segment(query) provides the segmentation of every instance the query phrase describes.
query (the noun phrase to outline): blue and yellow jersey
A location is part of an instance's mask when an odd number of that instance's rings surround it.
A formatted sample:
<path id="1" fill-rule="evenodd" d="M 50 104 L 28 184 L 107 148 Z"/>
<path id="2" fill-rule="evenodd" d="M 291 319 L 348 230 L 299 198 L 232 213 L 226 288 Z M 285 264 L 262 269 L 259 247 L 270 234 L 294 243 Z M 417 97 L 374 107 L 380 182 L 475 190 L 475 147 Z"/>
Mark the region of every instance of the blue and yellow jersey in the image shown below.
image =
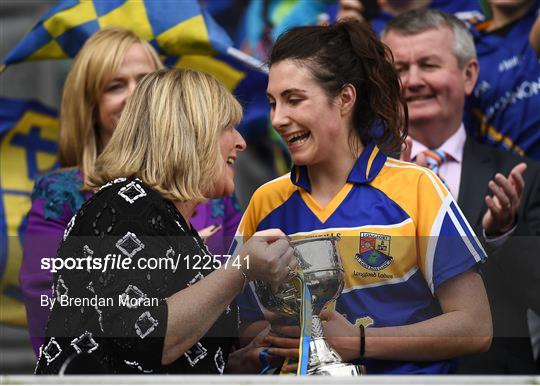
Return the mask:
<path id="1" fill-rule="evenodd" d="M 526 15 L 504 27 L 492 31 L 493 20 L 478 24 L 471 29 L 474 39 L 481 70 L 473 93 L 467 98 L 464 119 L 465 127 L 476 139 L 533 159 L 540 161 L 540 115 L 538 111 L 540 107 L 540 66 L 539 55 L 530 43 L 529 34 L 540 12 L 540 0 L 535 0 Z"/>
<path id="2" fill-rule="evenodd" d="M 263 185 L 254 194 L 239 226 L 237 239 L 240 245 L 257 231 L 277 227 L 293 238 L 323 235 L 340 235 L 339 248 L 345 273 L 345 287 L 335 306 L 337 311 L 345 315 L 351 323 L 374 327 L 400 326 L 419 322 L 442 314 L 434 292 L 445 281 L 470 269 L 486 258 L 486 254 L 449 192 L 432 171 L 418 166 L 388 158 L 372 142 L 362 153 L 349 175 L 347 183 L 326 207 L 321 207 L 310 195 L 310 185 L 306 167 L 294 167 L 291 173 Z M 442 373 L 450 371 L 450 362 L 424 362 L 366 361 L 370 373 Z M 264 318 L 264 310 L 250 289 L 240 299 L 242 318 L 248 321 Z"/>

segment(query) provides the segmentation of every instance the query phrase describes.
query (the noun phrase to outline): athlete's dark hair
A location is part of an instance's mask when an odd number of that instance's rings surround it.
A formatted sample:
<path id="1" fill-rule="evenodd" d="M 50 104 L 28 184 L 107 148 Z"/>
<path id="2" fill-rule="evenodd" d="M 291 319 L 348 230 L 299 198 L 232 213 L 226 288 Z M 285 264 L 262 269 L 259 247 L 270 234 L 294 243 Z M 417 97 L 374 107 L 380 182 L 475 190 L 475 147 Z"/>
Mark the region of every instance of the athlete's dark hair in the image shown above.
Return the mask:
<path id="1" fill-rule="evenodd" d="M 295 60 L 299 65 L 306 66 L 330 98 L 336 97 L 345 85 L 350 84 L 356 88 L 357 97 L 353 117 L 353 124 L 357 134 L 364 145 L 374 139 L 380 147 L 388 153 L 398 151 L 407 134 L 408 115 L 405 101 L 401 94 L 399 77 L 392 64 L 393 59 L 389 48 L 379 41 L 371 29 L 362 23 L 351 21 L 343 21 L 331 26 L 309 26 L 293 28 L 282 34 L 277 40 L 270 55 L 269 67 L 284 60 Z"/>

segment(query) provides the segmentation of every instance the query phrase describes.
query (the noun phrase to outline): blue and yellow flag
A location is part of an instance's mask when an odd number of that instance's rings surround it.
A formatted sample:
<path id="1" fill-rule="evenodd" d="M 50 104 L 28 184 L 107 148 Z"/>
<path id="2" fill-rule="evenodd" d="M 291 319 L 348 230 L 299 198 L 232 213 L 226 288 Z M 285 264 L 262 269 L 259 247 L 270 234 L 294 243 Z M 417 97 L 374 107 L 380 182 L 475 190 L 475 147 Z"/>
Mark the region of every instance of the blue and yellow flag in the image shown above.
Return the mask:
<path id="1" fill-rule="evenodd" d="M 25 61 L 48 59 L 61 59 L 74 57 L 85 42 L 92 34 L 103 28 L 117 26 L 131 30 L 148 41 L 164 59 L 165 64 L 171 67 L 179 67 L 190 68 L 210 73 L 227 86 L 243 104 L 245 109 L 245 117 L 239 129 L 245 137 L 265 135 L 267 127 L 268 106 L 265 94 L 267 79 L 267 70 L 260 62 L 234 48 L 229 36 L 195 0 L 62 0 L 57 5 L 47 12 L 13 50 L 6 55 L 4 62 L 6 66 Z"/>
<path id="2" fill-rule="evenodd" d="M 59 128 L 56 112 L 36 102 L 0 98 L 0 311 L 0 322 L 16 325 L 24 325 L 26 318 L 18 281 L 18 276 L 22 258 L 21 237 L 26 227 L 26 217 L 31 205 L 30 195 L 37 175 L 57 166 L 57 144 Z"/>
<path id="3" fill-rule="evenodd" d="M 203 12 L 196 0 L 62 0 L 41 18 L 36 25 L 6 57 L 4 63 L 9 65 L 24 61 L 47 59 L 61 59 L 75 56 L 88 37 L 103 28 L 114 26 L 130 29 L 149 42 L 160 54 L 178 56 L 187 54 L 210 55 L 219 52 L 225 52 L 228 47 L 232 45 L 230 38 L 213 20 L 209 15 Z"/>

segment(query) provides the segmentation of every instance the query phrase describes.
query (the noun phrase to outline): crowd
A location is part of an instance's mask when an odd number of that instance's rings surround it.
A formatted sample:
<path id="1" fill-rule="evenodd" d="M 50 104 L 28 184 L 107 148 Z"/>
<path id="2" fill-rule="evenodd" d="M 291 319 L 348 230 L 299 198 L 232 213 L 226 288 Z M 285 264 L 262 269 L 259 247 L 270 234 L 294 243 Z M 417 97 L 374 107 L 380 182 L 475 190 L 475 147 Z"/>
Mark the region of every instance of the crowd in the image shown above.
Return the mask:
<path id="1" fill-rule="evenodd" d="M 254 188 L 244 212 L 235 200 L 234 167 L 239 154 L 250 147 L 275 147 L 263 129 L 258 140 L 246 142 L 235 128 L 242 118 L 242 107 L 232 94 L 211 76 L 193 70 L 166 70 L 152 46 L 129 30 L 109 27 L 94 34 L 77 54 L 64 85 L 60 119 L 60 169 L 38 178 L 33 192 L 20 275 L 32 343 L 38 358 L 36 374 L 125 373 L 260 373 L 297 371 L 300 329 L 297 321 L 286 320 L 265 309 L 253 288 L 254 279 L 278 284 L 291 278 L 298 264 L 290 244 L 291 239 L 339 233 L 345 285 L 339 299 L 321 314 L 326 340 L 345 362 L 365 365 L 369 374 L 539 374 L 540 367 L 531 345 L 527 313 L 540 311 L 540 268 L 537 252 L 540 248 L 540 63 L 539 0 L 489 1 L 487 10 L 466 1 L 338 1 L 304 2 L 289 10 L 278 1 L 253 2 L 246 13 L 248 21 L 262 13 L 264 25 L 242 24 L 247 29 L 245 51 L 253 50 L 269 64 L 268 98 L 271 124 L 292 163 L 290 173 L 280 176 L 269 166 L 262 182 L 240 174 L 241 183 Z M 42 257 L 89 260 L 113 256 L 129 264 L 105 269 L 64 267 L 53 273 L 42 268 Z M 136 262 L 157 257 L 174 257 L 180 264 L 162 269 L 141 268 Z M 285 20 L 300 26 L 286 29 L 276 22 Z M 326 10 L 335 23 L 316 16 Z"/>

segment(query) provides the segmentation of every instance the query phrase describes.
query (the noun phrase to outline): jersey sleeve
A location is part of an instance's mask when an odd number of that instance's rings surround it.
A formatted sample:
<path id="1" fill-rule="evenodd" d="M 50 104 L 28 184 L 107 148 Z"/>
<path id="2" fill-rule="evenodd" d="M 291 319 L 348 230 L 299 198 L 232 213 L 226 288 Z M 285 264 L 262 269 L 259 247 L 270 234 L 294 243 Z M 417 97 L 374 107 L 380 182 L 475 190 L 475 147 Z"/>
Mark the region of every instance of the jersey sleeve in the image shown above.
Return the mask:
<path id="1" fill-rule="evenodd" d="M 433 293 L 442 283 L 470 269 L 487 258 L 484 250 L 460 209 L 445 186 L 433 172 L 427 170 L 419 179 L 416 221 L 417 235 L 417 246 L 419 250 L 419 265 L 426 280 Z"/>

